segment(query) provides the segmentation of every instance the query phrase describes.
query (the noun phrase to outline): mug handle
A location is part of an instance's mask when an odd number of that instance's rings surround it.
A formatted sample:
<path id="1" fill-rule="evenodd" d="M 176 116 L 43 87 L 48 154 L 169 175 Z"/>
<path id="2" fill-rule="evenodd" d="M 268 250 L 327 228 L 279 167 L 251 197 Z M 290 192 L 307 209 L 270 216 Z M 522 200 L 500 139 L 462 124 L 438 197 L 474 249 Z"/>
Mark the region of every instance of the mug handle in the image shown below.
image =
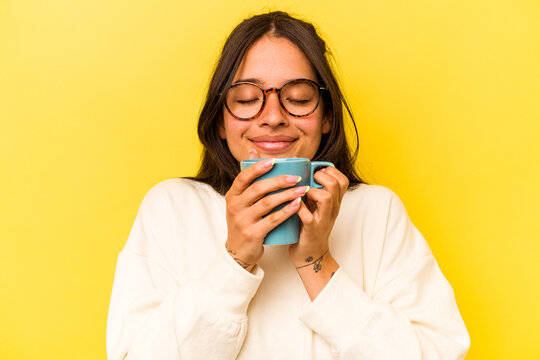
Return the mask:
<path id="1" fill-rule="evenodd" d="M 310 180 L 311 178 L 310 187 L 315 188 L 319 188 L 319 189 L 323 188 L 323 186 L 315 182 L 313 178 L 314 173 L 317 168 L 322 167 L 326 167 L 330 166 L 331 167 L 335 167 L 334 163 L 323 161 L 315 161 L 311 162 L 311 173 Z"/>

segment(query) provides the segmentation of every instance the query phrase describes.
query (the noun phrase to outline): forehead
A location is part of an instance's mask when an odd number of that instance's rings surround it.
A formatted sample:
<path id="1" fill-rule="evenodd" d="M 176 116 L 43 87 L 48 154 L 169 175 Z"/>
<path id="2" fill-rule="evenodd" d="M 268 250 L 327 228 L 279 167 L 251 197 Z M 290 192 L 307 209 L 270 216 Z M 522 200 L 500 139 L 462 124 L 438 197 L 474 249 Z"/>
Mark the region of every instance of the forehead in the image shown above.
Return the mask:
<path id="1" fill-rule="evenodd" d="M 246 53 L 234 78 L 234 82 L 249 79 L 255 81 L 264 87 L 278 87 L 287 81 L 292 79 L 305 78 L 317 81 L 315 73 L 311 64 L 303 52 L 294 44 L 285 38 L 265 35 L 255 42 Z"/>

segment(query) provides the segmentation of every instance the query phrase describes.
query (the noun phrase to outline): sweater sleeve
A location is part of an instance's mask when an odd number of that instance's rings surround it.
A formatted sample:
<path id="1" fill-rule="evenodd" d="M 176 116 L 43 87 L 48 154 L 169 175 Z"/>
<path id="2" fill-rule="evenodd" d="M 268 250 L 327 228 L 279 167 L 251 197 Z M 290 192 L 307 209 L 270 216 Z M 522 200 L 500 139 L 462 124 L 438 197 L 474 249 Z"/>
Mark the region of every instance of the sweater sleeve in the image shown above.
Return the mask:
<path id="1" fill-rule="evenodd" d="M 227 253 L 224 246 L 219 248 L 209 266 L 198 276 L 196 281 L 181 283 L 167 257 L 159 255 L 169 251 L 164 245 L 169 239 L 163 239 L 167 234 L 166 198 L 158 192 L 151 190 L 142 203 L 125 247 L 119 254 L 109 309 L 107 328 L 107 352 L 109 360 L 170 359 L 234 359 L 242 346 L 247 328 L 247 308 L 263 277 L 263 270 L 257 266 L 251 274 L 241 268 Z"/>
<path id="2" fill-rule="evenodd" d="M 457 307 L 452 288 L 442 274 L 425 240 L 410 221 L 402 203 L 396 195 L 391 193 L 387 214 L 387 223 L 380 251 L 358 255 L 359 257 L 374 256 L 378 259 L 376 275 L 374 290 L 369 294 L 356 283 L 343 267 L 338 270 L 324 289 L 300 316 L 301 320 L 330 344 L 337 359 L 347 360 L 358 359 L 463 359 L 470 345 L 470 339 Z"/>

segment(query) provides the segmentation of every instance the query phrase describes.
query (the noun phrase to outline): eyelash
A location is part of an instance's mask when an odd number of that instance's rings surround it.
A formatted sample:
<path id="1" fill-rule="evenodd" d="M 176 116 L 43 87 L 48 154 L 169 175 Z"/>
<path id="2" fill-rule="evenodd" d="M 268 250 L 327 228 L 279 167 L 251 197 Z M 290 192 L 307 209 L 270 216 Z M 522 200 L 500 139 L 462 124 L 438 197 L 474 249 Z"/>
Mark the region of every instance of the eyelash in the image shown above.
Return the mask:
<path id="1" fill-rule="evenodd" d="M 238 100 L 236 101 L 240 104 L 250 104 L 258 101 L 260 99 L 253 99 L 251 100 Z"/>

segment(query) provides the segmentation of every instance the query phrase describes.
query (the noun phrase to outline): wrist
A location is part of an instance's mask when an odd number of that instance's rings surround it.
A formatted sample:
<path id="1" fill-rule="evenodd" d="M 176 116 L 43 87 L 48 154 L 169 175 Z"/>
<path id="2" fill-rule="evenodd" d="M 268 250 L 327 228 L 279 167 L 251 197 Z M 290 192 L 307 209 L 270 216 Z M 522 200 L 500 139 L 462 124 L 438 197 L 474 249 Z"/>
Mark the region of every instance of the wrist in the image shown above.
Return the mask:
<path id="1" fill-rule="evenodd" d="M 304 273 L 308 272 L 317 274 L 330 273 L 335 272 L 339 267 L 339 266 L 331 254 L 328 248 L 320 254 L 317 258 L 313 258 L 313 256 L 309 256 L 305 258 L 303 262 L 295 264 L 297 272 L 306 274 Z"/>
<path id="2" fill-rule="evenodd" d="M 250 261 L 246 258 L 238 254 L 228 246 L 228 242 L 227 244 L 226 242 L 225 247 L 228 253 L 237 263 L 240 266 L 247 271 L 250 272 L 252 271 L 256 264 L 256 261 Z"/>
<path id="3" fill-rule="evenodd" d="M 289 256 L 295 268 L 309 267 L 305 265 L 316 263 L 315 262 L 323 260 L 330 253 L 327 241 L 326 243 L 320 244 L 315 244 L 317 245 L 312 247 L 304 246 L 300 246 L 300 244 L 294 244 L 289 247 Z"/>
<path id="4" fill-rule="evenodd" d="M 331 255 L 329 249 L 318 258 L 299 266 L 296 266 L 296 270 L 300 275 L 308 273 L 323 275 L 324 274 L 331 274 L 337 270 L 339 266 L 335 259 Z"/>
<path id="5" fill-rule="evenodd" d="M 310 268 L 311 267 L 315 272 L 319 272 L 322 268 L 322 264 L 325 256 L 329 253 L 329 249 L 324 250 L 321 255 L 316 258 L 312 257 L 314 256 L 309 256 L 305 258 L 303 262 L 299 264 L 295 264 L 295 266 L 297 270 L 301 269 Z"/>
<path id="6" fill-rule="evenodd" d="M 328 250 L 321 259 L 314 260 L 310 263 L 297 267 L 296 269 L 306 289 L 311 300 L 313 301 L 331 279 L 335 272 L 339 269 L 339 266 Z"/>

